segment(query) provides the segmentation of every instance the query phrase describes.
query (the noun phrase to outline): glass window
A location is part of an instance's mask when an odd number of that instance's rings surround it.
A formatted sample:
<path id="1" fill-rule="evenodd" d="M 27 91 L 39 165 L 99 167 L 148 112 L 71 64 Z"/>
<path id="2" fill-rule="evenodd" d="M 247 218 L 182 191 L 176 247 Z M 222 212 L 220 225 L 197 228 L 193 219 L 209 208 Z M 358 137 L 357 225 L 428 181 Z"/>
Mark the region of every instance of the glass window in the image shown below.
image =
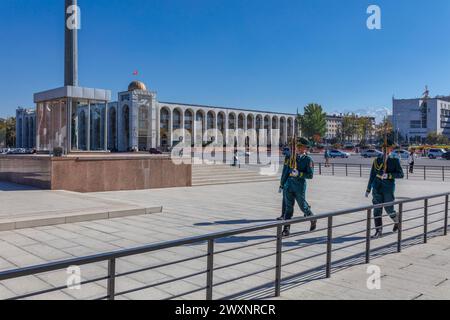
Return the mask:
<path id="1" fill-rule="evenodd" d="M 138 142 L 139 150 L 142 151 L 147 151 L 149 150 L 151 146 L 150 129 L 150 117 L 149 106 L 144 104 L 143 104 L 139 106 L 139 112 L 138 116 L 139 116 L 138 120 L 139 118 Z"/>
<path id="2" fill-rule="evenodd" d="M 89 108 L 89 104 L 87 100 L 77 100 L 75 98 L 72 102 L 72 128 L 71 132 L 72 150 L 77 151 L 88 151 L 88 131 Z"/>
<path id="3" fill-rule="evenodd" d="M 108 136 L 108 149 L 111 150 L 116 150 L 117 142 L 117 113 L 116 108 L 112 107 L 113 108 L 109 108 L 109 116 L 108 120 L 109 130 L 110 130 Z"/>
<path id="4" fill-rule="evenodd" d="M 104 150 L 105 142 L 105 119 L 106 103 L 102 102 L 91 102 L 90 105 L 90 150 L 95 151 L 99 151 Z"/>

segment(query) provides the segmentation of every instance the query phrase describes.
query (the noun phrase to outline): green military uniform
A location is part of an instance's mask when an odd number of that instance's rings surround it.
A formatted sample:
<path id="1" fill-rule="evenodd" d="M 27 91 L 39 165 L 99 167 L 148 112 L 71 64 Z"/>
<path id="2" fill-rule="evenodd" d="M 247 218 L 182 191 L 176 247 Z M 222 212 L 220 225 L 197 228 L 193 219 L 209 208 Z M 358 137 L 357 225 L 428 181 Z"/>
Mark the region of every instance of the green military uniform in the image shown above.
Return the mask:
<path id="1" fill-rule="evenodd" d="M 314 171 L 314 164 L 312 159 L 308 155 L 304 154 L 302 155 L 292 156 L 289 160 L 288 164 L 284 166 L 281 181 L 281 186 L 283 189 L 283 196 L 285 204 L 284 207 L 284 220 L 291 220 L 293 216 L 295 202 L 297 202 L 300 208 L 306 217 L 314 215 L 309 205 L 306 200 L 306 192 L 307 184 L 306 180 L 313 179 Z M 289 235 L 290 226 L 285 226 L 284 235 Z M 311 226 L 311 230 L 315 230 L 316 225 L 316 221 L 312 221 Z M 300 138 L 300 144 L 308 144 L 307 140 Z"/>
<path id="2" fill-rule="evenodd" d="M 399 159 L 391 157 L 388 157 L 385 168 L 384 156 L 381 156 L 374 160 L 367 189 L 367 196 L 371 191 L 373 195 L 373 205 L 394 202 L 395 200 L 395 179 L 402 179 L 404 176 L 403 170 Z M 374 210 L 374 214 L 376 231 L 375 237 L 381 236 L 383 224 L 382 221 L 382 216 L 383 208 L 378 208 Z M 398 230 L 398 217 L 393 206 L 385 207 L 386 212 L 395 223 L 394 232 Z"/>
<path id="3" fill-rule="evenodd" d="M 284 220 L 285 218 L 286 204 L 284 186 L 282 185 L 280 185 L 280 189 L 283 193 L 282 208 L 282 213 L 278 220 Z M 289 169 L 290 154 L 285 156 L 284 164 L 282 172 L 282 177 L 286 174 Z"/>

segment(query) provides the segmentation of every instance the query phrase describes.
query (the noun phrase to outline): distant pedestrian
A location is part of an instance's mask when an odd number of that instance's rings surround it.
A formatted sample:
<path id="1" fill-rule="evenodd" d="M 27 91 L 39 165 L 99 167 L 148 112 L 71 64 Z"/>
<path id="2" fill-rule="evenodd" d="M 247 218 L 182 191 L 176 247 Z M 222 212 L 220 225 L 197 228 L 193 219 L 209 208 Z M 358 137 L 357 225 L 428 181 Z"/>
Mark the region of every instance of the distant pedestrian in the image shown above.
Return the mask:
<path id="1" fill-rule="evenodd" d="M 408 158 L 409 166 L 409 173 L 413 174 L 414 172 L 415 159 L 416 157 L 415 152 L 414 150 L 410 152 L 409 159 Z"/>
<path id="2" fill-rule="evenodd" d="M 325 167 L 330 167 L 330 154 L 329 149 L 326 149 L 325 152 L 324 156 L 325 160 Z"/>
<path id="3" fill-rule="evenodd" d="M 236 167 L 238 165 L 239 159 L 237 151 L 234 152 L 233 160 L 233 164 L 232 166 Z"/>

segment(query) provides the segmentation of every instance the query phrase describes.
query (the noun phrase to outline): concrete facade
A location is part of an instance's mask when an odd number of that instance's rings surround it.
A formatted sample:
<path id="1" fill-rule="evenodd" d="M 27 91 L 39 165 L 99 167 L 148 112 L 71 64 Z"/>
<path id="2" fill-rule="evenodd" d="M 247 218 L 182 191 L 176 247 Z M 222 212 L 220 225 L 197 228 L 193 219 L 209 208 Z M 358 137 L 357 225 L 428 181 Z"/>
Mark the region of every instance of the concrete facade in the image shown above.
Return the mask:
<path id="1" fill-rule="evenodd" d="M 331 116 L 327 116 L 326 120 L 327 126 L 327 130 L 325 138 L 328 139 L 333 139 L 338 137 L 338 135 L 342 128 L 342 124 L 343 118 L 342 116 L 334 115 L 329 115 Z"/>
<path id="2" fill-rule="evenodd" d="M 421 98 L 409 99 L 394 99 L 393 102 L 393 120 L 392 118 L 394 128 L 405 140 L 410 141 L 424 142 L 428 134 L 432 133 L 443 134 L 450 138 L 450 97 L 439 97 L 426 99 Z M 423 107 L 425 100 L 427 104 L 426 111 Z"/>
<path id="3" fill-rule="evenodd" d="M 222 135 L 225 145 L 233 146 L 234 140 L 228 135 L 232 134 L 246 137 L 251 135 L 251 130 L 256 131 L 266 129 L 266 133 L 270 135 L 271 130 L 279 129 L 280 139 L 280 144 L 286 144 L 294 134 L 296 119 L 296 115 L 263 111 L 200 105 L 168 102 L 161 102 L 157 100 L 156 93 L 148 90 L 143 83 L 135 81 L 131 83 L 127 91 L 118 93 L 118 102 L 112 102 L 108 104 L 108 131 L 109 135 L 108 146 L 109 150 L 125 151 L 138 150 L 147 151 L 151 148 L 156 148 L 164 150 L 169 149 L 182 140 L 189 145 L 189 138 L 192 146 L 199 146 L 210 141 L 219 141 Z"/>

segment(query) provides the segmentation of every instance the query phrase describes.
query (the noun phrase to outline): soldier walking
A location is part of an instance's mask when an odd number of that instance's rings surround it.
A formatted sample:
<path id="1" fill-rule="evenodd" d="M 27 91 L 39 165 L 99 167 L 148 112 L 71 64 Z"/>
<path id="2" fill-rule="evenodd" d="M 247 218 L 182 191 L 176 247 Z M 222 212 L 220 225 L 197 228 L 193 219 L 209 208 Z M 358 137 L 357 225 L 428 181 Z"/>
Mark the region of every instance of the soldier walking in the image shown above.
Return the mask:
<path id="1" fill-rule="evenodd" d="M 395 201 L 395 179 L 404 179 L 404 173 L 399 159 L 389 156 L 395 146 L 392 142 L 385 139 L 384 149 L 384 153 L 374 160 L 366 193 L 366 197 L 368 197 L 372 191 L 374 205 L 393 202 Z M 383 220 L 382 216 L 383 212 L 383 208 L 378 208 L 374 210 L 374 216 L 376 231 L 375 235 L 371 238 L 381 238 L 383 230 Z M 398 232 L 399 222 L 397 214 L 393 206 L 389 206 L 384 208 L 387 213 L 394 222 L 393 232 Z"/>
<path id="2" fill-rule="evenodd" d="M 282 173 L 282 177 L 285 173 L 285 171 L 289 169 L 289 164 L 291 156 L 291 151 L 289 148 L 285 148 L 283 151 L 283 155 L 285 158 Z M 284 188 L 281 184 L 278 192 L 282 194 L 282 213 L 280 217 L 276 219 L 280 221 L 285 219 L 286 203 L 284 189 L 283 191 Z"/>
<path id="3" fill-rule="evenodd" d="M 310 144 L 308 140 L 304 138 L 300 138 L 292 145 L 296 145 L 296 151 L 292 150 L 292 153 L 288 163 L 283 170 L 281 181 L 281 187 L 283 191 L 285 205 L 284 206 L 284 220 L 291 220 L 293 216 L 295 202 L 297 202 L 305 217 L 314 216 L 310 206 L 306 200 L 306 196 L 307 180 L 313 179 L 314 169 L 314 165 L 313 160 L 305 153 Z M 286 237 L 290 235 L 290 226 L 285 226 L 283 232 L 283 236 Z M 310 231 L 316 230 L 317 222 L 318 221 L 314 220 L 311 223 Z"/>

